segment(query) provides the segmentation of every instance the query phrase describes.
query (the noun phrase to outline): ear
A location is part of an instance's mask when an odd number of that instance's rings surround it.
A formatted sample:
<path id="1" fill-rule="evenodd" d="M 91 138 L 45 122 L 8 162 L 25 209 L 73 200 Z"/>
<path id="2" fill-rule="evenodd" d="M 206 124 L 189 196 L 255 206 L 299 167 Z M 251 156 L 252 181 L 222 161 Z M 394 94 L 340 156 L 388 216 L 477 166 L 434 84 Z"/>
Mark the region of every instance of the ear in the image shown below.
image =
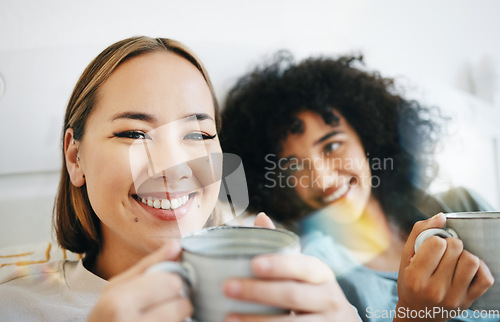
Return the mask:
<path id="1" fill-rule="evenodd" d="M 73 185 L 77 187 L 81 187 L 85 182 L 85 178 L 84 173 L 81 167 L 79 157 L 78 159 L 80 142 L 75 140 L 73 136 L 73 128 L 68 128 L 65 133 L 64 142 L 64 150 L 66 166 L 70 179 Z"/>

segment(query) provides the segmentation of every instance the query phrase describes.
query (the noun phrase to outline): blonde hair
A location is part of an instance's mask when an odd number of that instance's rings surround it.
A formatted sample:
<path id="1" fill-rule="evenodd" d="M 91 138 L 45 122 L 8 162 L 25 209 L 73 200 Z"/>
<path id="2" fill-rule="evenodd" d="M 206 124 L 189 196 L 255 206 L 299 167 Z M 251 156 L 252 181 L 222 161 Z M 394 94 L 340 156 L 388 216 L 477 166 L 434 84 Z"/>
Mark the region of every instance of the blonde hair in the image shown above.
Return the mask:
<path id="1" fill-rule="evenodd" d="M 78 141 L 83 137 L 86 120 L 92 111 L 97 99 L 97 94 L 100 87 L 121 63 L 129 59 L 153 51 L 164 50 L 176 53 L 191 62 L 202 74 L 211 92 L 215 109 L 215 120 L 218 131 L 220 127 L 220 120 L 219 109 L 210 79 L 201 61 L 184 45 L 174 40 L 163 38 L 154 38 L 139 36 L 118 41 L 107 48 L 92 61 L 83 72 L 75 86 L 66 109 L 62 139 L 63 161 L 59 186 L 54 207 L 54 225 L 58 242 L 64 248 L 77 253 L 94 253 L 98 251 L 100 243 L 100 222 L 93 210 L 89 201 L 86 186 L 76 187 L 71 183 L 66 167 L 66 163 L 64 155 L 64 134 L 68 128 L 73 128 L 73 138 Z"/>

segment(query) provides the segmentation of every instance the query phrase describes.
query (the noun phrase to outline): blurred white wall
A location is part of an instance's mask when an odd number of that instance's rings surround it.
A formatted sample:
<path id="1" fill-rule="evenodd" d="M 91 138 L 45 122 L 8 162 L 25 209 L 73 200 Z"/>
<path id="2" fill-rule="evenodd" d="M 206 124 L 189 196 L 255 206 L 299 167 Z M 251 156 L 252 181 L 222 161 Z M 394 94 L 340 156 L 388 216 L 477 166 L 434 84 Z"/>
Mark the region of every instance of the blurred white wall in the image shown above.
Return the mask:
<path id="1" fill-rule="evenodd" d="M 317 0 L 191 1 L 173 1 L 161 0 L 127 1 L 0 0 L 0 246 L 49 239 L 52 204 L 56 188 L 60 164 L 59 145 L 63 115 L 70 93 L 79 75 L 94 56 L 111 43 L 133 35 L 163 36 L 180 40 L 194 50 L 206 64 L 219 98 L 223 98 L 226 91 L 239 76 L 263 58 L 282 48 L 291 49 L 299 58 L 314 54 L 335 54 L 363 52 L 368 68 L 380 70 L 383 75 L 395 77 L 413 97 L 442 107 L 444 113 L 453 116 L 452 132 L 439 156 L 443 170 L 433 189 L 440 190 L 452 185 L 465 185 L 479 192 L 496 208 L 500 208 L 499 142 L 500 100 L 500 43 L 498 39 L 500 2 L 493 0 L 405 0 Z"/>

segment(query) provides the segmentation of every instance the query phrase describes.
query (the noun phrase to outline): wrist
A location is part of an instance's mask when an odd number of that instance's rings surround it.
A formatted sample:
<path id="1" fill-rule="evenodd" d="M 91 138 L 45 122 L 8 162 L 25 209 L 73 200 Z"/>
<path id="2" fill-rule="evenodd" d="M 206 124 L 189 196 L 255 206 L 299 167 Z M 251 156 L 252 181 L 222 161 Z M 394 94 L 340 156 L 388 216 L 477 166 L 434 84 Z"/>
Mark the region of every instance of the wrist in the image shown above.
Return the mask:
<path id="1" fill-rule="evenodd" d="M 400 299 L 397 304 L 396 309 L 396 314 L 393 321 L 397 322 L 410 321 L 421 321 L 423 320 L 433 322 L 447 321 L 446 314 L 442 308 L 425 306 L 421 307 L 416 307 L 407 303 L 403 300 Z"/>

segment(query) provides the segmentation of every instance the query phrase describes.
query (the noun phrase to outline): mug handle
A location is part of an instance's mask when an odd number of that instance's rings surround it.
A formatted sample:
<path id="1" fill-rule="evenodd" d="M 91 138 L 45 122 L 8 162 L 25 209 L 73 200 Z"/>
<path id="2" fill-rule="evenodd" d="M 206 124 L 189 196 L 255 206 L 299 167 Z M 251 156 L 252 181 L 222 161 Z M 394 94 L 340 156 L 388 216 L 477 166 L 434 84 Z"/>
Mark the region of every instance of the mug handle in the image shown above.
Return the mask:
<path id="1" fill-rule="evenodd" d="M 184 283 L 184 291 L 187 296 L 191 293 L 189 291 L 194 281 L 194 277 L 193 270 L 186 263 L 182 263 L 170 261 L 163 261 L 165 262 L 160 262 L 153 265 L 146 270 L 145 273 L 163 272 L 172 273 L 179 275 L 182 279 Z"/>
<path id="2" fill-rule="evenodd" d="M 458 235 L 453 229 L 449 228 L 444 229 L 438 228 L 431 228 L 433 229 L 428 229 L 421 232 L 417 237 L 415 241 L 414 250 L 416 254 L 417 251 L 424 242 L 426 240 L 430 237 L 435 236 L 446 238 L 453 237 L 458 238 Z"/>

